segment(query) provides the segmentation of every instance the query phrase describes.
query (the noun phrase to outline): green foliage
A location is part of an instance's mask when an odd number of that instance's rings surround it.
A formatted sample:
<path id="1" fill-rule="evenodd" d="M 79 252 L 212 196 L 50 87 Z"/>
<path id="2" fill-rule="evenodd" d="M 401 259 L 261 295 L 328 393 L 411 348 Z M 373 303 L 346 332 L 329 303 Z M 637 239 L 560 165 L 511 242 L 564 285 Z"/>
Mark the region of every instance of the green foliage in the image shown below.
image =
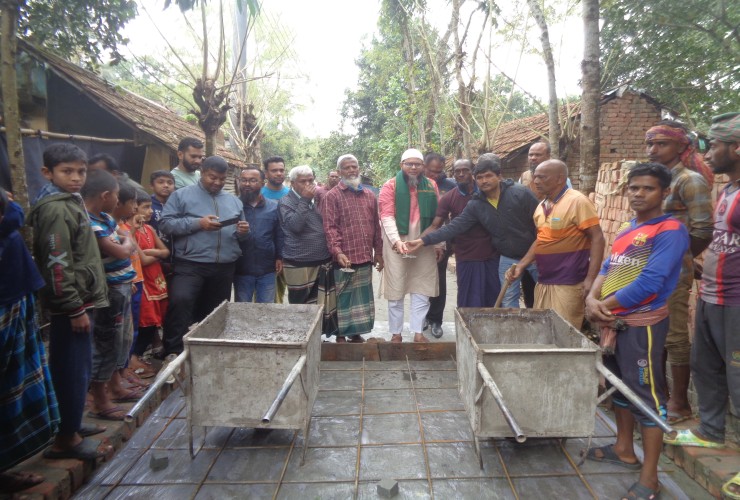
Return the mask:
<path id="1" fill-rule="evenodd" d="M 678 5 L 672 0 L 604 0 L 602 4 L 603 27 L 601 37 L 604 86 L 608 88 L 627 83 L 647 93 L 678 112 L 693 125 L 707 124 L 712 115 L 720 112 L 740 109 L 740 80 L 736 77 L 740 71 L 740 9 L 725 0 L 687 0 Z"/>
<path id="2" fill-rule="evenodd" d="M 68 59 L 77 53 L 81 62 L 90 67 L 96 66 L 103 59 L 104 53 L 108 52 L 115 64 L 123 59 L 117 47 L 126 44 L 128 40 L 123 37 L 120 31 L 125 24 L 136 16 L 136 3 L 131 0 L 68 0 L 60 1 L 38 0 L 20 2 L 21 7 L 18 31 L 19 35 L 33 43 L 43 46 L 56 52 Z"/>

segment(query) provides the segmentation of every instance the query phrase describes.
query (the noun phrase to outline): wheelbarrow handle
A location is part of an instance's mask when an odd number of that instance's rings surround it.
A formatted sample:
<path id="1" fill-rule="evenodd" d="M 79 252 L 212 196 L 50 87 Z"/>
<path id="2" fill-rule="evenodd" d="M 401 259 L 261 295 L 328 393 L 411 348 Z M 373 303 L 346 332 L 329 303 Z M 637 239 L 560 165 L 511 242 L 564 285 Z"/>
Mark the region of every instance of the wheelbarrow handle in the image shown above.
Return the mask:
<path id="1" fill-rule="evenodd" d="M 525 442 L 527 438 L 526 436 L 514 418 L 504 401 L 502 394 L 485 366 L 482 362 L 477 362 L 477 368 L 482 378 L 484 383 L 494 398 L 500 409 L 507 423 L 514 434 L 516 441 L 520 443 Z"/>
<path id="2" fill-rule="evenodd" d="M 262 418 L 262 423 L 269 424 L 284 401 L 293 384 L 305 365 L 307 358 L 306 354 L 303 354 L 294 365 L 292 369 L 275 399 L 266 413 Z"/>
<path id="3" fill-rule="evenodd" d="M 506 292 L 509 287 L 511 283 L 508 279 L 504 279 L 502 286 L 494 305 L 494 308 L 499 308 L 502 302 Z M 512 270 L 516 268 L 516 264 L 512 264 L 509 270 Z"/>
<path id="4" fill-rule="evenodd" d="M 618 377 L 606 367 L 600 359 L 596 359 L 596 369 L 626 398 L 640 410 L 640 412 L 651 420 L 667 434 L 671 438 L 676 437 L 677 431 L 669 425 L 653 410 L 649 407 Z"/>
<path id="5" fill-rule="evenodd" d="M 184 364 L 188 356 L 188 352 L 186 350 L 165 367 L 165 369 L 159 372 L 154 382 L 149 387 L 143 396 L 131 409 L 127 414 L 124 421 L 130 422 L 134 419 L 136 414 L 147 404 L 149 399 L 154 395 L 158 393 L 159 388 L 164 385 L 169 377 Z"/>

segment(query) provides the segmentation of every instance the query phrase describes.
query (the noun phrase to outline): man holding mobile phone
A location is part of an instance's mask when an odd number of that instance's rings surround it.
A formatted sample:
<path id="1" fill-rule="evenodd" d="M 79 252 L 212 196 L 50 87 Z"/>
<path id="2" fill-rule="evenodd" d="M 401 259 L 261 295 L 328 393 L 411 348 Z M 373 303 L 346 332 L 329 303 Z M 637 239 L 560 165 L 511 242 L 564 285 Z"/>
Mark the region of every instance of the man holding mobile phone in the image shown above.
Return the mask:
<path id="1" fill-rule="evenodd" d="M 179 189 L 170 196 L 163 210 L 159 226 L 161 231 L 172 238 L 175 251 L 174 273 L 169 290 L 169 305 L 163 326 L 165 355 L 176 355 L 183 351 L 182 338 L 191 324 L 203 320 L 220 302 L 230 299 L 236 261 L 241 255 L 240 241 L 247 238 L 249 225 L 244 216 L 242 202 L 235 196 L 223 191 L 229 165 L 222 157 L 212 156 L 203 161 L 201 168 L 201 177 L 197 184 Z M 198 218 L 192 214 L 204 214 Z"/>

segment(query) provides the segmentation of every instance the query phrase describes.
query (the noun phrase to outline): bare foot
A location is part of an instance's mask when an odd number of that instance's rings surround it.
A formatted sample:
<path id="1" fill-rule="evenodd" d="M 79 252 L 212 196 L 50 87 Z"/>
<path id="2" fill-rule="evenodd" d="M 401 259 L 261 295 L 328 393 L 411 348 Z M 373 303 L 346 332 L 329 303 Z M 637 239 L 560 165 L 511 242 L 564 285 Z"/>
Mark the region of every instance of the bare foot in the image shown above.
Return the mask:
<path id="1" fill-rule="evenodd" d="M 393 334 L 391 339 L 391 343 L 402 343 L 402 335 L 400 334 Z"/>

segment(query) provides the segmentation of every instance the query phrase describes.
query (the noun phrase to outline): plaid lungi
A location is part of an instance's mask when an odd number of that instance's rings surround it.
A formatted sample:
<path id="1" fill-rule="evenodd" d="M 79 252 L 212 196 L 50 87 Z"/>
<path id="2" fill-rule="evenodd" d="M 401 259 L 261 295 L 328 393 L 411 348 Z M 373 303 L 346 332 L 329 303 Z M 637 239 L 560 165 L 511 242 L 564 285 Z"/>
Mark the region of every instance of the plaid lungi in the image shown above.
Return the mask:
<path id="1" fill-rule="evenodd" d="M 335 267 L 334 274 L 337 291 L 337 313 L 339 329 L 338 336 L 350 336 L 368 333 L 373 329 L 375 316 L 372 281 L 372 264 L 368 263 L 357 266 L 352 266 L 354 273 L 346 273 Z"/>
<path id="2" fill-rule="evenodd" d="M 288 299 L 290 304 L 316 304 L 324 306 L 322 322 L 322 333 L 328 336 L 336 335 L 338 330 L 337 321 L 336 294 L 334 277 L 331 260 L 329 262 L 315 266 L 305 267 L 296 267 L 286 263 L 283 270 L 288 289 Z"/>
<path id="3" fill-rule="evenodd" d="M 59 421 L 58 406 L 46 360 L 46 354 L 40 337 L 34 295 L 28 295 L 15 302 L 0 306 L 0 471 L 5 470 L 24 460 L 47 446 L 57 429 Z"/>

